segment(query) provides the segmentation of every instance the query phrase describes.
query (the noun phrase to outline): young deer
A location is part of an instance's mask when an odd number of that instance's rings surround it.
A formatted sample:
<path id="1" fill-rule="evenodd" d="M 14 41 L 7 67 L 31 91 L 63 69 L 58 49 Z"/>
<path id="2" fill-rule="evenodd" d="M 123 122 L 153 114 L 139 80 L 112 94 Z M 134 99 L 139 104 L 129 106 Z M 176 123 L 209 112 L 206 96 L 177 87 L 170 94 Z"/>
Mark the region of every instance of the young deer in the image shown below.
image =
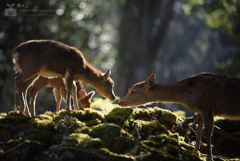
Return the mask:
<path id="1" fill-rule="evenodd" d="M 66 91 L 64 82 L 62 78 L 48 78 L 40 76 L 37 80 L 35 80 L 29 93 L 30 93 L 30 111 L 32 116 L 36 116 L 35 109 L 35 102 L 38 92 L 44 88 L 45 87 L 53 87 L 54 89 L 54 94 L 57 105 L 56 107 L 56 111 L 59 111 L 62 97 L 66 103 Z M 90 108 L 91 106 L 91 100 L 92 96 L 96 93 L 94 91 L 87 93 L 81 81 L 74 81 L 73 84 L 76 85 L 77 90 L 77 99 L 79 107 L 74 107 L 75 109 Z M 75 88 L 72 88 L 72 93 L 75 91 Z M 22 86 L 25 86 L 25 82 L 24 85 Z M 72 97 L 74 97 L 73 96 L 71 93 Z M 27 81 L 26 84 L 28 84 Z"/>
<path id="2" fill-rule="evenodd" d="M 17 92 L 20 102 L 20 112 L 23 113 L 25 112 L 27 116 L 30 116 L 30 113 L 27 107 L 26 94 L 26 89 L 31 85 L 34 80 L 40 76 L 49 77 L 61 77 L 65 79 L 65 83 L 67 91 L 66 98 L 66 109 L 70 111 L 70 96 L 73 84 L 73 81 L 80 80 L 83 82 L 88 84 L 96 89 L 99 94 L 111 100 L 115 100 L 115 96 L 113 90 L 114 83 L 110 77 L 111 70 L 109 69 L 104 73 L 95 68 L 87 61 L 79 50 L 73 47 L 66 45 L 62 43 L 51 40 L 33 40 L 22 43 L 13 50 L 13 62 L 16 68 L 20 73 L 15 79 L 15 84 Z M 76 88 L 73 94 L 72 92 L 74 102 L 77 103 L 77 101 Z M 23 85 L 27 80 L 27 85 L 26 83 L 23 88 Z M 73 106 L 78 107 L 77 104 Z"/>
<path id="3" fill-rule="evenodd" d="M 145 81 L 138 83 L 134 85 L 126 96 L 120 101 L 119 105 L 124 107 L 125 106 L 134 106 L 148 103 L 153 102 L 172 102 L 179 103 L 184 105 L 190 110 L 199 113 L 198 122 L 198 128 L 196 144 L 193 153 L 197 153 L 197 151 L 200 147 L 201 136 L 202 132 L 203 125 L 205 122 L 205 129 L 207 137 L 207 160 L 209 161 L 212 159 L 211 138 L 213 131 L 214 120 L 213 117 L 216 116 L 221 116 L 226 117 L 229 119 L 240 120 L 240 78 L 228 76 L 215 75 L 210 73 L 201 73 L 191 77 L 175 83 L 167 84 L 154 84 L 155 80 L 155 75 L 153 74 Z"/>

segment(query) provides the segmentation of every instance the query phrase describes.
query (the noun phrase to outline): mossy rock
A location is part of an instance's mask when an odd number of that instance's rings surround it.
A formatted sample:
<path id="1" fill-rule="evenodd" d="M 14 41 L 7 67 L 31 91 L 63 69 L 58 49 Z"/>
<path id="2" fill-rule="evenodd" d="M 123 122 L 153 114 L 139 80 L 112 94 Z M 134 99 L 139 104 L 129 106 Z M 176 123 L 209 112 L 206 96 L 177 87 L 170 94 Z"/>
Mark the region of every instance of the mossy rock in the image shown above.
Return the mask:
<path id="1" fill-rule="evenodd" d="M 10 139 L 15 135 L 18 134 L 18 130 L 13 126 L 8 124 L 4 124 L 0 123 L 0 139 L 1 143 L 3 140 L 4 142 L 9 140 Z"/>
<path id="2" fill-rule="evenodd" d="M 4 118 L 0 119 L 0 123 L 9 124 L 13 125 L 26 124 L 31 120 L 33 119 L 30 117 L 26 117 L 18 112 L 12 111 L 8 113 Z"/>
<path id="3" fill-rule="evenodd" d="M 145 109 L 139 108 L 135 108 L 133 114 L 134 115 L 133 118 L 134 119 L 136 120 L 137 119 L 148 121 L 152 120 L 153 118 L 154 113 L 153 112 L 150 108 Z"/>
<path id="4" fill-rule="evenodd" d="M 157 135 L 161 133 L 167 133 L 167 131 L 164 125 L 162 125 L 159 121 L 153 120 L 154 121 L 149 121 L 135 120 L 132 125 L 131 127 L 131 131 L 132 131 L 136 130 L 134 129 L 137 123 L 138 125 L 138 129 L 140 133 L 141 137 L 146 138 L 150 135 L 154 135 L 153 134 Z"/>
<path id="5" fill-rule="evenodd" d="M 117 107 L 119 108 L 115 108 L 105 117 L 107 118 L 107 122 L 112 123 L 114 123 L 120 126 L 121 128 L 124 125 L 126 120 L 130 119 L 130 117 L 131 117 L 134 110 L 133 108 L 121 108 Z"/>
<path id="6" fill-rule="evenodd" d="M 95 161 L 93 160 L 102 161 L 110 160 L 115 161 L 135 161 L 135 159 L 131 156 L 114 153 L 110 151 L 106 148 L 101 148 L 97 150 L 93 149 L 82 148 L 78 148 L 66 147 L 67 148 L 58 147 L 56 152 L 60 156 L 56 159 L 53 160 L 60 161 L 65 161 L 86 160 Z M 97 154 L 99 155 L 96 155 Z"/>
<path id="7" fill-rule="evenodd" d="M 81 121 L 82 119 L 82 121 L 86 120 L 87 116 L 86 117 L 86 112 L 82 110 L 72 110 L 70 114 L 70 116 L 75 117 L 79 120 Z"/>
<path id="8" fill-rule="evenodd" d="M 33 126 L 38 127 L 45 127 L 49 125 L 49 124 L 53 122 L 53 118 L 50 116 L 46 114 L 42 114 L 37 116 L 34 118 L 33 116 L 33 118 L 30 122 Z"/>
<path id="9" fill-rule="evenodd" d="M 172 112 L 178 117 L 185 118 L 186 116 L 186 112 L 181 110 L 176 111 Z"/>
<path id="10" fill-rule="evenodd" d="M 86 112 L 86 117 L 85 121 L 88 127 L 89 126 L 98 125 L 98 124 L 105 123 L 107 122 L 105 118 L 105 115 L 102 113 L 93 109 L 87 108 L 85 109 L 84 110 L 85 114 Z"/>
<path id="11" fill-rule="evenodd" d="M 15 149 L 17 153 L 14 152 L 8 153 L 12 155 L 4 155 L 10 160 L 48 160 L 55 156 L 54 160 L 65 160 L 72 161 L 81 159 L 84 160 L 127 160 L 191 160 L 196 161 L 202 159 L 199 157 L 200 151 L 197 156 L 192 154 L 193 146 L 184 142 L 184 138 L 177 133 L 171 133 L 172 126 L 178 123 L 178 117 L 170 111 L 162 109 L 158 107 L 142 109 L 143 108 L 123 108 L 117 107 L 107 114 L 92 109 L 74 110 L 70 111 L 62 110 L 58 112 L 49 112 L 30 118 L 26 117 L 18 112 L 11 112 L 0 117 L 0 137 L 5 139 L 1 146 L 0 157 L 1 161 L 1 154 L 29 139 L 32 144 L 26 144 Z M 138 138 L 136 126 L 142 138 Z"/>
<path id="12" fill-rule="evenodd" d="M 103 124 L 102 124 L 92 127 L 92 130 L 90 134 L 88 134 L 92 137 L 97 137 L 101 138 L 103 145 L 107 147 L 109 149 L 118 152 L 122 152 L 126 151 L 126 149 L 130 146 L 132 146 L 132 144 L 126 141 L 119 140 L 116 138 L 123 136 L 123 137 L 127 137 L 131 138 L 131 135 L 126 132 L 123 130 L 117 125 L 113 123 L 105 123 Z"/>
<path id="13" fill-rule="evenodd" d="M 14 147 L 19 146 L 19 148 L 16 148 L 14 151 L 15 155 L 14 155 L 11 153 L 6 153 L 6 155 L 0 155 L 0 159 L 1 161 L 16 160 L 36 160 L 37 155 L 38 156 L 41 156 L 41 150 L 42 152 L 44 145 L 39 142 L 32 140 L 32 141 L 21 139 L 23 138 L 18 138 L 20 139 L 10 140 L 5 144 L 2 147 L 1 145 L 1 150 L 5 151 L 10 150 Z"/>
<path id="14" fill-rule="evenodd" d="M 161 123 L 166 124 L 170 126 L 176 125 L 178 123 L 177 120 L 178 120 L 176 115 L 170 111 L 168 110 L 163 110 L 162 108 L 162 112 L 161 115 L 157 117 Z M 158 113 L 158 111 L 155 111 L 155 113 Z"/>
<path id="15" fill-rule="evenodd" d="M 65 128 L 66 130 L 67 128 L 69 133 L 73 133 L 77 132 L 82 128 L 86 126 L 86 123 L 80 121 L 76 118 L 75 117 L 71 118 L 73 117 L 69 117 L 64 119 L 59 120 L 59 124 L 62 124 Z"/>
<path id="16" fill-rule="evenodd" d="M 43 128 L 44 127 L 40 128 L 36 128 L 29 130 L 27 134 L 24 137 L 24 139 L 31 140 L 35 140 L 45 144 L 46 145 L 51 145 L 55 143 L 54 138 L 54 136 L 55 132 L 51 129 L 47 127 Z"/>
<path id="17" fill-rule="evenodd" d="M 87 134 L 79 133 L 73 133 L 69 135 L 67 140 L 63 143 L 62 142 L 61 146 L 73 146 L 85 148 L 96 148 L 96 149 L 101 147 L 102 146 L 102 142 L 100 138 L 93 138 Z"/>

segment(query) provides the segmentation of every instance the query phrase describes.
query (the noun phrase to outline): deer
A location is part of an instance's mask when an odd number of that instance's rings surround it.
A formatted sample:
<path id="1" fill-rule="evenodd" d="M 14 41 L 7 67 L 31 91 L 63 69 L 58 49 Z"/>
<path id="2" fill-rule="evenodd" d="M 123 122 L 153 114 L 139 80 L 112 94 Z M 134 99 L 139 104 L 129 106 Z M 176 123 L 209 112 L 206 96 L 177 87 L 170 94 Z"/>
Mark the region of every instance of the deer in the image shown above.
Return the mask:
<path id="1" fill-rule="evenodd" d="M 203 125 L 205 125 L 205 131 L 207 138 L 207 161 L 212 160 L 212 156 L 211 139 L 213 132 L 214 120 L 214 116 L 220 116 L 225 117 L 232 120 L 240 120 L 240 78 L 231 76 L 219 75 L 204 72 L 190 77 L 178 82 L 167 84 L 155 84 L 155 74 L 150 75 L 145 81 L 137 83 L 131 87 L 128 93 L 118 104 L 123 107 L 132 106 L 136 106 L 148 103 L 157 102 L 170 102 L 182 104 L 186 106 L 190 110 L 194 112 L 198 113 L 198 128 L 197 133 L 196 144 L 193 152 L 195 155 L 200 147 L 200 145 Z"/>
<path id="2" fill-rule="evenodd" d="M 36 116 L 35 107 L 35 102 L 38 92 L 42 90 L 45 87 L 52 87 L 55 89 L 53 90 L 56 103 L 56 109 L 57 113 L 60 109 L 61 101 L 62 97 L 66 103 L 66 91 L 65 84 L 63 79 L 59 77 L 57 78 L 47 78 L 42 76 L 38 76 L 40 77 L 33 82 L 32 87 L 29 92 L 30 96 L 30 112 L 32 116 Z M 79 107 L 74 107 L 75 110 L 86 108 L 90 108 L 91 106 L 91 100 L 93 96 L 96 93 L 93 91 L 87 93 L 82 82 L 80 81 L 73 81 L 74 86 L 72 86 L 77 88 L 77 99 L 78 103 L 77 103 Z M 75 88 L 72 88 L 72 94 L 71 92 L 72 98 L 75 90 Z M 24 85 L 29 83 L 25 82 L 23 86 L 23 87 L 27 86 L 26 85 Z"/>
<path id="3" fill-rule="evenodd" d="M 67 45 L 63 43 L 52 40 L 31 40 L 22 43 L 15 47 L 12 53 L 12 58 L 15 70 L 21 73 L 14 79 L 16 91 L 19 98 L 20 106 L 20 113 L 30 117 L 31 115 L 28 108 L 27 109 L 26 92 L 27 88 L 40 76 L 50 78 L 54 78 L 58 77 L 63 78 L 65 83 L 66 89 L 66 110 L 71 111 L 70 104 L 70 95 L 72 90 L 73 82 L 79 80 L 95 88 L 98 93 L 104 97 L 108 98 L 112 101 L 115 100 L 115 95 L 113 90 L 114 86 L 114 81 L 110 78 L 111 70 L 112 69 L 108 69 L 104 74 L 99 70 L 91 65 L 77 48 Z M 76 87 L 73 94 L 73 99 L 75 103 L 74 107 L 78 107 L 77 102 Z"/>

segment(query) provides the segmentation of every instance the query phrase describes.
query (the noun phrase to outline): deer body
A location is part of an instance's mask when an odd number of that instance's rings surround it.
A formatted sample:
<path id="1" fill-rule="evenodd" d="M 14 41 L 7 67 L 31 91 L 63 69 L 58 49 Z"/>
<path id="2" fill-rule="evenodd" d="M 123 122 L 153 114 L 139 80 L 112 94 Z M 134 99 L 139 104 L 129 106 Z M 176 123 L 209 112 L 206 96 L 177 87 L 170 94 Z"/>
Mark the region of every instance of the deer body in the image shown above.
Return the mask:
<path id="1" fill-rule="evenodd" d="M 179 103 L 184 105 L 190 110 L 199 113 L 198 122 L 198 128 L 196 145 L 193 153 L 196 153 L 200 146 L 201 136 L 203 124 L 205 124 L 205 129 L 207 137 L 208 155 L 207 160 L 210 161 L 212 152 L 211 145 L 211 137 L 212 135 L 214 122 L 213 119 L 214 116 L 222 116 L 234 120 L 240 120 L 240 78 L 228 76 L 215 75 L 210 73 L 201 73 L 196 75 L 178 82 L 169 84 L 161 85 L 154 84 L 155 80 L 155 74 L 151 75 L 146 81 L 141 82 L 134 85 L 126 96 L 120 101 L 119 106 L 134 106 L 147 103 L 154 102 L 170 102 Z"/>
<path id="2" fill-rule="evenodd" d="M 103 73 L 97 69 L 92 66 L 84 57 L 80 51 L 73 47 L 66 45 L 62 43 L 51 40 L 32 40 L 23 43 L 16 47 L 13 52 L 13 62 L 16 68 L 20 73 L 15 79 L 15 84 L 19 98 L 20 102 L 21 113 L 27 110 L 25 113 L 30 116 L 27 106 L 26 97 L 26 89 L 31 85 L 34 80 L 40 76 L 48 77 L 50 78 L 57 77 L 61 77 L 65 79 L 65 83 L 67 91 L 66 98 L 66 109 L 70 111 L 70 98 L 71 90 L 73 85 L 73 81 L 80 80 L 88 84 L 96 89 L 98 93 L 105 97 L 109 98 L 111 100 L 115 100 L 115 96 L 113 92 L 113 82 L 110 76 L 111 71 L 110 69 Z M 73 99 L 77 100 L 76 94 Z M 25 82 L 26 87 L 22 87 Z"/>
<path id="3" fill-rule="evenodd" d="M 45 87 L 53 87 L 54 89 L 54 94 L 57 105 L 56 106 L 56 111 L 59 111 L 60 109 L 61 101 L 62 97 L 66 103 L 66 90 L 64 82 L 62 78 L 48 78 L 40 76 L 37 80 L 35 80 L 29 93 L 30 93 L 30 111 L 32 116 L 34 116 L 36 115 L 35 110 L 35 102 L 38 92 L 44 88 Z M 71 94 L 72 96 L 77 94 L 77 99 L 79 107 L 75 107 L 76 105 L 76 103 L 74 103 L 74 108 L 76 109 L 83 108 L 87 108 L 91 107 L 91 100 L 92 96 L 96 93 L 94 91 L 87 93 L 81 81 L 74 81 L 73 83 L 74 85 L 72 89 L 72 93 Z M 78 93 L 73 93 L 76 91 Z M 77 88 L 77 90 L 74 89 Z"/>

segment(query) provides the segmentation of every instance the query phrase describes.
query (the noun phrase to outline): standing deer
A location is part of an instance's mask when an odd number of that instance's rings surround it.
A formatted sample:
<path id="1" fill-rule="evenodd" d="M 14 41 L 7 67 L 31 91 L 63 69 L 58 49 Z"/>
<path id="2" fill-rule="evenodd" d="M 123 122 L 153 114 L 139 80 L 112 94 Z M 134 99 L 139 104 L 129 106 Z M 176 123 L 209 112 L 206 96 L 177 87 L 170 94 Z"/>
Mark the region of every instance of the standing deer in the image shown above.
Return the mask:
<path id="1" fill-rule="evenodd" d="M 45 87 L 53 87 L 54 89 L 54 94 L 57 105 L 56 107 L 56 111 L 59 111 L 62 97 L 66 103 L 66 91 L 64 82 L 62 78 L 48 78 L 40 76 L 37 80 L 35 80 L 29 93 L 30 93 L 30 111 L 32 116 L 36 116 L 35 109 L 35 102 L 38 92 L 44 88 Z M 75 107 L 74 105 L 74 109 L 85 108 L 90 108 L 91 106 L 91 100 L 92 96 L 96 93 L 94 91 L 90 92 L 87 94 L 82 82 L 80 81 L 73 81 L 73 87 L 75 87 L 76 85 L 77 91 L 77 99 L 79 107 Z M 72 98 L 75 90 L 75 88 L 72 88 L 72 94 L 71 92 Z M 25 87 L 25 84 L 28 84 L 29 79 L 27 82 L 25 82 L 23 86 Z"/>
<path id="2" fill-rule="evenodd" d="M 71 90 L 73 85 L 73 81 L 81 80 L 83 82 L 88 84 L 96 89 L 99 94 L 111 100 L 115 100 L 115 96 L 113 90 L 114 83 L 110 77 L 111 70 L 109 68 L 104 74 L 99 70 L 95 68 L 87 61 L 79 50 L 74 47 L 69 46 L 60 42 L 55 41 L 51 40 L 32 40 L 19 44 L 13 51 L 13 62 L 16 68 L 20 73 L 15 79 L 15 84 L 17 92 L 20 102 L 20 111 L 22 114 L 26 110 L 26 115 L 30 117 L 30 113 L 27 107 L 26 94 L 26 89 L 31 85 L 34 80 L 40 76 L 49 77 L 49 78 L 56 77 L 60 77 L 64 78 L 67 91 L 66 98 L 66 109 L 70 111 L 70 98 Z M 73 99 L 76 104 L 77 102 L 77 95 L 73 93 Z M 23 85 L 27 80 L 27 83 L 23 87 Z M 76 87 L 74 92 L 76 94 Z M 73 106 L 78 107 L 77 104 Z"/>
<path id="3" fill-rule="evenodd" d="M 234 120 L 240 120 L 240 78 L 228 76 L 216 75 L 209 73 L 201 73 L 191 77 L 175 83 L 167 84 L 154 84 L 155 80 L 155 75 L 153 74 L 146 80 L 142 82 L 136 84 L 132 87 L 127 95 L 120 101 L 119 105 L 124 107 L 127 106 L 135 106 L 152 102 L 170 102 L 179 103 L 184 105 L 190 110 L 199 113 L 198 122 L 198 127 L 196 144 L 193 153 L 197 153 L 197 151 L 200 147 L 200 143 L 201 139 L 203 124 L 205 123 L 205 130 L 207 138 L 207 159 L 208 161 L 212 160 L 211 138 L 213 131 L 214 120 L 213 117 L 216 116 L 222 116 Z"/>

